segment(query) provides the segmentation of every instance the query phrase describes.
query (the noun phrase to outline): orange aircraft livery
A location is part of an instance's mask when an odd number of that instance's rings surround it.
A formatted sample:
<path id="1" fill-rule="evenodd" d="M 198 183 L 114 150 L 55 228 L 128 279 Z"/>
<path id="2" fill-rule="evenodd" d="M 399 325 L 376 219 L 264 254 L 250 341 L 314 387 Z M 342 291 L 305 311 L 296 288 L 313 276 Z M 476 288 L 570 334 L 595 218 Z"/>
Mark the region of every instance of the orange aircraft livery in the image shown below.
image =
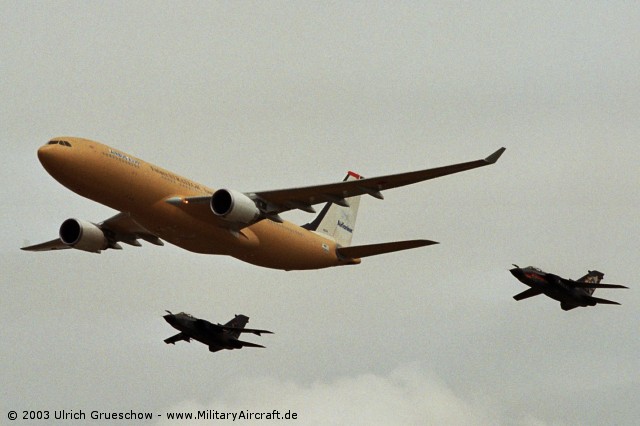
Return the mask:
<path id="1" fill-rule="evenodd" d="M 496 163 L 505 149 L 501 149 L 484 159 L 430 169 L 365 179 L 350 171 L 342 182 L 304 187 L 254 192 L 242 192 L 231 189 L 215 190 L 101 143 L 77 137 L 56 137 L 38 150 L 38 158 L 48 173 L 64 186 L 82 196 L 117 210 L 118 214 L 100 223 L 71 218 L 64 221 L 59 229 L 59 238 L 22 249 L 32 251 L 46 251 L 72 248 L 97 253 L 107 249 L 122 249 L 120 242 L 140 247 L 140 239 L 156 245 L 163 245 L 163 240 L 189 251 L 206 254 L 229 255 L 254 265 L 283 270 L 305 270 L 360 263 L 359 258 L 434 244 L 428 240 L 414 240 L 355 246 L 351 246 L 360 196 L 367 195 L 382 199 L 381 191 Z M 314 205 L 325 203 L 314 221 L 302 226 L 283 220 L 279 214 L 296 208 L 314 214 Z"/>

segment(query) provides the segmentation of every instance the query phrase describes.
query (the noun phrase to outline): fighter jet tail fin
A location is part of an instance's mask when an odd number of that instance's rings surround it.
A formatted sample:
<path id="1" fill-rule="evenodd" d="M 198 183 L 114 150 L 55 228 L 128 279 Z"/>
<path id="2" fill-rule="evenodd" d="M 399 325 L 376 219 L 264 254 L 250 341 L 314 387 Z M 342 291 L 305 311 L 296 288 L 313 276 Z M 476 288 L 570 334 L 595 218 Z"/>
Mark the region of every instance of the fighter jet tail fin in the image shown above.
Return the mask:
<path id="1" fill-rule="evenodd" d="M 594 270 L 592 271 L 588 271 L 588 274 L 580 278 L 578 282 L 589 284 L 598 284 L 603 280 L 604 274 L 598 271 Z M 595 287 L 591 288 L 589 287 L 585 287 L 584 290 L 590 295 L 594 293 Z"/>
<path id="2" fill-rule="evenodd" d="M 323 208 L 314 221 L 302 226 L 303 228 L 323 234 L 331 238 L 340 246 L 350 246 L 355 226 L 360 199 L 360 195 L 344 199 L 331 199 Z M 349 171 L 343 181 L 358 180 L 363 178 L 354 172 Z M 382 198 L 382 195 L 376 192 L 371 194 L 375 197 Z"/>
<path id="3" fill-rule="evenodd" d="M 250 318 L 244 315 L 240 314 L 239 315 L 235 315 L 235 317 L 227 323 L 226 322 L 225 327 L 240 329 L 244 329 Z M 240 331 L 229 331 L 230 335 L 237 339 L 240 335 Z"/>

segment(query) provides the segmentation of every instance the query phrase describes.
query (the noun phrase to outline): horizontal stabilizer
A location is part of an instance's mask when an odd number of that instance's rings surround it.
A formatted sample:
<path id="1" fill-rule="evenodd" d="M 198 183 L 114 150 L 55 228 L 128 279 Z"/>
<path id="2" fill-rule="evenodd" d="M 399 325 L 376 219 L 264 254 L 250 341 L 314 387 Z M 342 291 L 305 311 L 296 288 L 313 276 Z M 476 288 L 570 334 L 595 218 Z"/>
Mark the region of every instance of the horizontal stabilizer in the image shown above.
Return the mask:
<path id="1" fill-rule="evenodd" d="M 437 244 L 437 242 L 428 240 L 409 240 L 405 241 L 401 241 L 367 245 L 344 247 L 337 248 L 336 251 L 337 255 L 342 258 L 353 259 L 377 255 L 420 247 Z"/>
<path id="2" fill-rule="evenodd" d="M 512 297 L 517 301 L 521 300 L 532 297 L 542 294 L 542 291 L 538 289 L 534 288 L 530 288 Z"/>
<path id="3" fill-rule="evenodd" d="M 258 344 L 242 341 L 238 340 L 233 343 L 240 345 L 238 346 L 241 347 L 249 347 L 264 348 L 266 347 Z"/>
<path id="4" fill-rule="evenodd" d="M 603 304 L 607 304 L 620 305 L 620 303 L 614 301 L 593 297 L 592 296 L 587 299 L 589 300 L 596 303 Z"/>
<path id="5" fill-rule="evenodd" d="M 572 282 L 571 285 L 576 287 L 579 288 L 609 288 L 624 289 L 628 289 L 628 287 L 622 285 L 612 284 L 591 283 L 583 282 Z"/>
<path id="6" fill-rule="evenodd" d="M 240 333 L 251 333 L 259 336 L 262 334 L 275 334 L 272 332 L 267 330 L 253 329 L 226 326 L 222 325 L 217 326 L 221 328 L 228 331 Z"/>

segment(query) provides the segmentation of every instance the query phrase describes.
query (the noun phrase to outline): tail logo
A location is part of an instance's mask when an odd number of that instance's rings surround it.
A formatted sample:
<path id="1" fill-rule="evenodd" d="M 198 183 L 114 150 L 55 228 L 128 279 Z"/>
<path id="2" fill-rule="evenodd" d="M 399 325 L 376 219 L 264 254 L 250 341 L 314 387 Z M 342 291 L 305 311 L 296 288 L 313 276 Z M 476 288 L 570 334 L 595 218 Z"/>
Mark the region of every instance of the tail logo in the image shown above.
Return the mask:
<path id="1" fill-rule="evenodd" d="M 339 220 L 338 219 L 337 226 L 345 230 L 350 233 L 353 233 L 353 229 L 343 222 Z"/>

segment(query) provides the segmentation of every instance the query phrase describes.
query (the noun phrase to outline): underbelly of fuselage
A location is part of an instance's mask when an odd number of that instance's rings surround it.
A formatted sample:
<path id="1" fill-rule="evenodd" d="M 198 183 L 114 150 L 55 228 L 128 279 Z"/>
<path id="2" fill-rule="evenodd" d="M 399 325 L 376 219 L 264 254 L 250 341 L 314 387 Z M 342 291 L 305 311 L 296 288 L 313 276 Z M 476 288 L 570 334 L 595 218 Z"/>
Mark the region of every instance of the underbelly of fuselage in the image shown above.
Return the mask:
<path id="1" fill-rule="evenodd" d="M 268 268 L 284 270 L 299 270 L 318 269 L 340 265 L 357 263 L 351 260 L 341 261 L 335 254 L 335 243 L 306 230 L 291 224 L 278 224 L 265 219 L 253 225 L 237 230 L 198 220 L 183 214 L 176 215 L 175 212 L 166 217 L 155 214 L 153 218 L 135 217 L 136 221 L 162 239 L 172 244 L 192 252 L 213 255 L 228 255 L 248 263 Z"/>

